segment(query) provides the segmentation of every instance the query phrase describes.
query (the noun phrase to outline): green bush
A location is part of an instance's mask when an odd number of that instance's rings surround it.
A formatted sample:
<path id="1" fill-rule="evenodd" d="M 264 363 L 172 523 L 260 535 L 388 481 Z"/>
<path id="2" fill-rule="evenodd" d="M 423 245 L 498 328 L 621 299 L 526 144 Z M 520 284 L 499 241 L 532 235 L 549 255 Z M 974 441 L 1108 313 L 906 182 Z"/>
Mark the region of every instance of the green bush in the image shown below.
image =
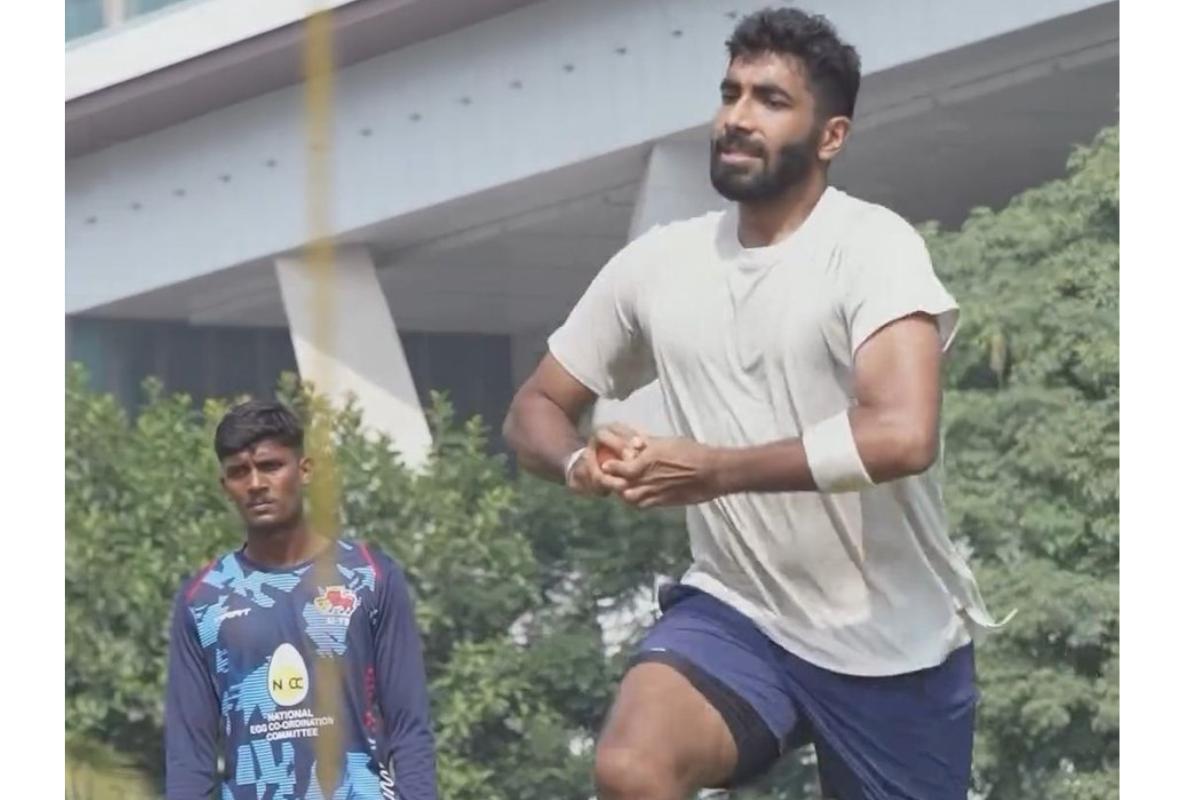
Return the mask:
<path id="1" fill-rule="evenodd" d="M 947 500 L 955 530 L 969 548 L 993 610 L 1021 609 L 1016 619 L 978 654 L 982 692 L 976 753 L 977 791 L 991 800 L 1037 797 L 1088 800 L 1117 797 L 1117 407 L 1117 132 L 1113 128 L 1073 156 L 1065 179 L 1025 193 L 999 212 L 977 211 L 957 233 L 925 230 L 940 273 L 963 305 L 964 321 L 947 373 L 945 408 Z M 443 797 L 449 800 L 590 798 L 590 747 L 620 672 L 622 655 L 608 656 L 597 616 L 645 595 L 658 573 L 678 575 L 687 563 L 686 539 L 679 513 L 635 514 L 616 503 L 573 499 L 560 488 L 512 474 L 502 458 L 487 455 L 481 423 L 453 427 L 448 403 L 438 399 L 430 413 L 436 443 L 427 471 L 417 475 L 403 468 L 386 442 L 367 435 L 355 407 L 328 412 L 288 380 L 280 392 L 310 419 L 328 419 L 333 430 L 344 534 L 376 542 L 406 566 L 415 593 L 434 702 Z M 81 368 L 71 367 L 67 388 L 67 729 L 73 741 L 106 741 L 154 775 L 159 771 L 166 624 L 171 596 L 184 577 L 240 541 L 240 526 L 221 496 L 209 440 L 224 403 L 210 399 L 199 412 L 187 397 L 170 397 L 150 380 L 137 417 L 130 419 L 110 396 L 92 393 Z M 800 753 L 740 797 L 800 798 L 812 780 L 811 758 Z"/>
<path id="2" fill-rule="evenodd" d="M 572 499 L 559 488 L 525 477 L 515 481 L 502 458 L 487 455 L 485 430 L 478 420 L 454 428 L 449 404 L 438 400 L 430 413 L 436 444 L 427 469 L 419 475 L 404 468 L 387 441 L 368 435 L 354 406 L 332 413 L 314 404 L 291 380 L 280 392 L 310 422 L 319 415 L 331 422 L 344 535 L 375 541 L 407 567 L 416 601 L 434 703 L 444 798 L 589 798 L 590 764 L 586 742 L 601 720 L 620 665 L 606 657 L 597 616 L 604 609 L 625 603 L 653 584 L 655 572 L 679 572 L 685 560 L 686 542 L 678 513 L 640 515 L 614 504 Z M 187 396 L 167 397 L 154 380 L 146 383 L 145 403 L 130 421 L 111 397 L 90 392 L 83 368 L 74 366 L 67 381 L 67 728 L 76 740 L 109 742 L 154 775 L 159 771 L 167 622 L 172 596 L 182 580 L 219 552 L 241 542 L 240 525 L 221 495 L 210 435 L 226 404 L 211 400 L 198 412 Z"/>

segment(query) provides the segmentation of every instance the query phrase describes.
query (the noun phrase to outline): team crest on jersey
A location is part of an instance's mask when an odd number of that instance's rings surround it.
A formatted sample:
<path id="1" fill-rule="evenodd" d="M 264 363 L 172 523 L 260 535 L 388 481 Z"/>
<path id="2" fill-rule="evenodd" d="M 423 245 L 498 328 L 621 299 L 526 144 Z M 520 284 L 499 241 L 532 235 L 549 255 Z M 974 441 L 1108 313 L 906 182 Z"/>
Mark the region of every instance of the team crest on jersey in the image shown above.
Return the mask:
<path id="1" fill-rule="evenodd" d="M 357 594 L 343 585 L 323 587 L 318 593 L 313 602 L 314 606 L 321 614 L 336 618 L 348 619 L 360 605 L 360 600 Z"/>

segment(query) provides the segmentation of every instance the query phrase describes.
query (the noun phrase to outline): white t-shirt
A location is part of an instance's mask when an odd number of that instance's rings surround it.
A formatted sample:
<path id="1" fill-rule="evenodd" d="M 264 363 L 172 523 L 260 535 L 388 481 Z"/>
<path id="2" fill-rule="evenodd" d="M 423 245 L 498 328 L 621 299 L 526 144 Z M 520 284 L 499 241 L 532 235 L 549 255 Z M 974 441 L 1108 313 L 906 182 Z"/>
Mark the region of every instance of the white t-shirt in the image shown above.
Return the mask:
<path id="1" fill-rule="evenodd" d="M 801 436 L 805 428 L 853 405 L 853 355 L 868 337 L 887 323 L 919 310 L 936 316 L 945 348 L 957 328 L 958 307 L 935 275 L 921 235 L 895 213 L 828 187 L 803 226 L 777 245 L 748 249 L 738 243 L 736 209 L 654 228 L 625 247 L 604 266 L 566 320 L 549 338 L 549 350 L 571 374 L 601 397 L 621 399 L 658 377 L 669 423 L 675 434 L 714 446 L 748 446 Z M 936 466 L 927 472 L 854 492 L 741 493 L 686 508 L 693 563 L 682 580 L 742 611 L 780 646 L 821 667 L 857 676 L 897 674 L 936 665 L 981 628 L 994 627 L 969 568 L 950 541 Z"/>

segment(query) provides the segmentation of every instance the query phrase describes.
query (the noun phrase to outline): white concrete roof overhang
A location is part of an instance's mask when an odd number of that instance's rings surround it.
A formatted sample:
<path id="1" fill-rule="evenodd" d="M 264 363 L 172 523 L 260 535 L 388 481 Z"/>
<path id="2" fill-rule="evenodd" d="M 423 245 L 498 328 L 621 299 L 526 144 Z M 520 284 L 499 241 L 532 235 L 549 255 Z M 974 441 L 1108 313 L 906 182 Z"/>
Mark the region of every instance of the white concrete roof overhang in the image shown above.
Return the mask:
<path id="1" fill-rule="evenodd" d="M 301 20 L 248 37 L 235 43 L 109 84 L 89 73 L 79 76 L 80 93 L 67 97 L 65 138 L 67 157 L 81 155 L 302 81 L 306 30 Z M 341 68 L 389 51 L 443 34 L 513 10 L 537 0 L 340 0 L 332 11 L 335 64 Z M 113 80 L 130 74 L 123 40 L 131 31 L 120 29 L 98 35 L 104 40 L 76 42 L 74 49 L 105 47 L 107 52 L 96 54 L 112 74 Z M 150 19 L 133 21 L 138 36 L 168 35 L 155 29 L 176 21 L 166 15 L 179 15 L 174 7 Z M 95 73 L 96 64 L 85 58 L 76 68 Z M 68 76 L 74 65 L 68 56 Z M 177 32 L 186 38 L 187 29 Z"/>
<path id="2" fill-rule="evenodd" d="M 889 205 L 913 221 L 936 219 L 954 226 L 976 205 L 1000 206 L 1017 192 L 1061 174 L 1071 147 L 1086 142 L 1103 126 L 1116 122 L 1118 54 L 1115 4 L 1071 15 L 869 75 L 864 82 L 852 142 L 832 174 L 835 183 L 860 196 Z M 602 263 L 624 243 L 639 182 L 652 141 L 453 200 L 344 234 L 342 241 L 367 244 L 373 251 L 398 328 L 414 330 L 508 333 L 542 329 L 559 321 Z M 185 319 L 204 324 L 285 325 L 282 305 L 268 260 L 231 268 L 89 310 L 104 316 Z M 705 128 L 680 131 L 676 137 L 696 141 L 702 170 Z"/>

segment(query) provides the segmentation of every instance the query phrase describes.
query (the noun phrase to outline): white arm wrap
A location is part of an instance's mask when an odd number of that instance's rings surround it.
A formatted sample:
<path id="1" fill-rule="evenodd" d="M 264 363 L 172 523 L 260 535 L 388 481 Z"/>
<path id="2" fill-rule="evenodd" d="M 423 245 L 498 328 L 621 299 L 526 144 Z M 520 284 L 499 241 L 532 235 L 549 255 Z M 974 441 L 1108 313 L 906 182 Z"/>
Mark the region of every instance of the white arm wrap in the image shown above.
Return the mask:
<path id="1" fill-rule="evenodd" d="M 853 436 L 847 411 L 843 411 L 808 428 L 803 432 L 802 440 L 811 473 L 819 490 L 826 493 L 857 491 L 875 485 L 861 460 Z"/>

